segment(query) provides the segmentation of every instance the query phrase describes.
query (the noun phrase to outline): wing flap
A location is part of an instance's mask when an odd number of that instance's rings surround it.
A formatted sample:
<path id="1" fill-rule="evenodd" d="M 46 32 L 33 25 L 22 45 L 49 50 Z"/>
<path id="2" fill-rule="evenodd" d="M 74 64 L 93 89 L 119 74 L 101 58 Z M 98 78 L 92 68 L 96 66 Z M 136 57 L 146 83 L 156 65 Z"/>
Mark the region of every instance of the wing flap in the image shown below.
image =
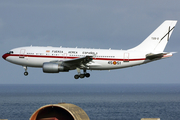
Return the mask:
<path id="1" fill-rule="evenodd" d="M 70 64 L 79 63 L 77 64 L 81 63 L 85 64 L 93 60 L 93 57 L 91 56 L 84 56 L 86 57 L 82 57 L 74 59 L 67 60 L 63 61 L 63 63 Z"/>

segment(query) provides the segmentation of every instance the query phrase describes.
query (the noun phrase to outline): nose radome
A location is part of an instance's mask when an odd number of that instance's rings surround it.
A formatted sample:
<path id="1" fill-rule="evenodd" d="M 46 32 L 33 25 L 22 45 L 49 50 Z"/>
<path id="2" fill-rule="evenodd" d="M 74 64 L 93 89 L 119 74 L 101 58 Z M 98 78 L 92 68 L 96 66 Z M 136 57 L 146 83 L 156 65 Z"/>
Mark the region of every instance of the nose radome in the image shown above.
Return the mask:
<path id="1" fill-rule="evenodd" d="M 5 54 L 1 57 L 6 60 L 6 59 L 8 56 L 8 54 Z"/>

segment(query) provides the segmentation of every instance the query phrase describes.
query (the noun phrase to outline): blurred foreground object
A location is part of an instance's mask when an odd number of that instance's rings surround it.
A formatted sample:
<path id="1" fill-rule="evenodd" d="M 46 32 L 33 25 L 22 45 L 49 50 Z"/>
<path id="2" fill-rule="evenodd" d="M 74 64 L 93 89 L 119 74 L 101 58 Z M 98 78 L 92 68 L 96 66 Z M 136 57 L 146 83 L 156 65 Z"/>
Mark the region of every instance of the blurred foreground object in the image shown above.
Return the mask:
<path id="1" fill-rule="evenodd" d="M 65 103 L 57 103 L 59 104 L 54 104 L 46 105 L 40 108 L 33 113 L 29 120 L 90 120 L 88 116 L 84 110 L 77 106 L 73 104 Z"/>

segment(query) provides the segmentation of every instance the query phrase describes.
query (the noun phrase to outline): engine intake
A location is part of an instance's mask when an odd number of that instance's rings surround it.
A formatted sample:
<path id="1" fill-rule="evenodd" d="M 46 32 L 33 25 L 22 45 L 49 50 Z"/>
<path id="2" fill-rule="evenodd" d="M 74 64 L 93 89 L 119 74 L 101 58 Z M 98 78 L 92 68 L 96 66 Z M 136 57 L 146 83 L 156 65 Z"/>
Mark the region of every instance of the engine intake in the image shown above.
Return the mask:
<path id="1" fill-rule="evenodd" d="M 46 62 L 48 63 L 43 63 L 43 72 L 46 73 L 55 73 L 64 72 L 68 72 L 69 70 L 69 69 L 63 66 L 58 64 L 59 63 L 52 63 Z"/>

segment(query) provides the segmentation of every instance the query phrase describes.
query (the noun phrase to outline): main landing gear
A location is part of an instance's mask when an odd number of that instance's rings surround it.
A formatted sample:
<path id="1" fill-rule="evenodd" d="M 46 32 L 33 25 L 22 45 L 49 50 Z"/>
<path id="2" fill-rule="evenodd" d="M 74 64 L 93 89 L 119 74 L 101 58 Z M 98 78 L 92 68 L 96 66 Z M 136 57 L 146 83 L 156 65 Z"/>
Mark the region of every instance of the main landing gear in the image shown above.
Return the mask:
<path id="1" fill-rule="evenodd" d="M 27 66 L 23 66 L 23 67 L 25 70 L 24 75 L 27 76 L 28 74 L 27 70 Z"/>
<path id="2" fill-rule="evenodd" d="M 74 77 L 76 79 L 87 77 L 87 78 L 91 76 L 90 75 L 89 73 L 86 73 L 86 69 L 83 70 L 84 74 L 81 74 L 80 70 L 81 69 L 77 68 L 78 75 L 77 73 Z"/>

